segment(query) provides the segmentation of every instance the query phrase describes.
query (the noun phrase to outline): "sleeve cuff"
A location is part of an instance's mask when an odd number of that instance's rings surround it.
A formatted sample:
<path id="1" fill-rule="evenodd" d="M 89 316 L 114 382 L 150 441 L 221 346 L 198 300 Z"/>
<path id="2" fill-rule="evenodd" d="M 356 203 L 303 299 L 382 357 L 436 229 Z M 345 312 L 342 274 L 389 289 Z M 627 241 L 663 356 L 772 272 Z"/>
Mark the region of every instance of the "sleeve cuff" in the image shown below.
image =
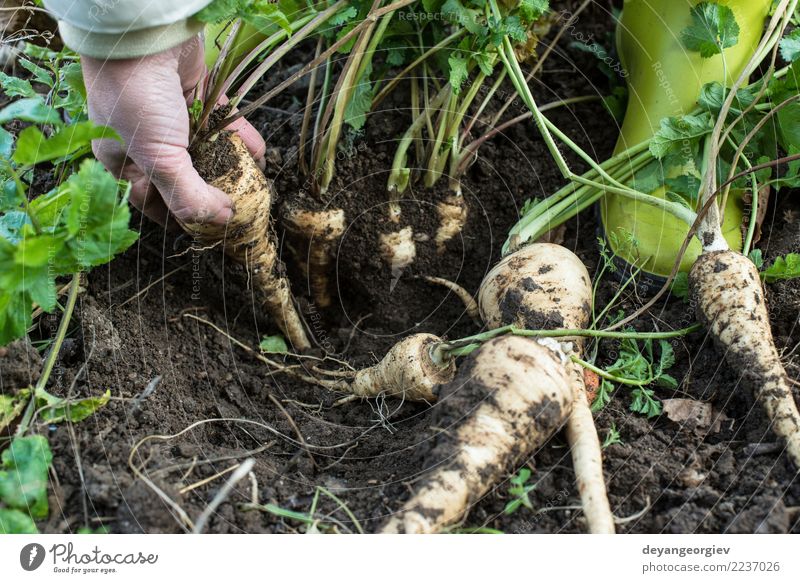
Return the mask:
<path id="1" fill-rule="evenodd" d="M 64 21 L 59 21 L 59 31 L 66 46 L 80 54 L 99 59 L 123 59 L 140 57 L 158 53 L 174 47 L 200 33 L 205 25 L 192 18 L 170 24 L 120 33 L 102 33 L 85 30 L 74 26 Z"/>

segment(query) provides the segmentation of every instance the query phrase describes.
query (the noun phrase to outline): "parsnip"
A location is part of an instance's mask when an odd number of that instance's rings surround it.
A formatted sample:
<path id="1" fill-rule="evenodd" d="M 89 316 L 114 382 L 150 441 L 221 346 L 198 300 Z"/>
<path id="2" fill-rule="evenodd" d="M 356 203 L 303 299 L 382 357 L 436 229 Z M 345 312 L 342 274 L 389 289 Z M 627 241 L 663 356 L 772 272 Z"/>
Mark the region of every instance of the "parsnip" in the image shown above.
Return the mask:
<path id="1" fill-rule="evenodd" d="M 486 342 L 464 362 L 454 380 L 442 389 L 437 410 L 438 416 L 452 422 L 453 426 L 443 427 L 434 451 L 440 456 L 439 465 L 418 484 L 415 495 L 382 527 L 381 532 L 417 534 L 438 532 L 457 521 L 511 469 L 558 431 L 569 415 L 574 399 L 564 363 L 565 357 L 556 344 L 514 336 L 506 336 Z"/>
<path id="2" fill-rule="evenodd" d="M 333 265 L 335 247 L 345 231 L 345 214 L 343 209 L 308 210 L 297 207 L 287 207 L 283 213 L 283 224 L 287 231 L 294 236 L 298 243 L 298 258 L 308 280 L 312 298 L 318 307 L 323 309 L 332 305 L 332 296 L 330 286 L 330 272 Z"/>
<path id="3" fill-rule="evenodd" d="M 582 329 L 588 326 L 591 313 L 592 290 L 589 274 L 580 259 L 564 247 L 549 243 L 538 243 L 529 245 L 506 257 L 488 273 L 481 286 L 478 300 L 483 319 L 491 329 L 511 324 L 528 329 Z M 608 500 L 602 467 L 602 453 L 585 388 L 582 369 L 570 361 L 566 366 L 574 392 L 574 404 L 566 428 L 579 492 L 590 533 L 614 533 L 614 523 Z M 583 339 L 579 337 L 562 339 L 572 342 L 575 350 L 580 353 L 583 347 Z"/>
<path id="4" fill-rule="evenodd" d="M 210 184 L 226 193 L 233 201 L 235 213 L 225 226 L 205 224 L 187 224 L 183 227 L 204 243 L 215 243 L 221 241 L 226 254 L 237 262 L 246 266 L 252 281 L 253 289 L 260 294 L 266 310 L 297 351 L 311 348 L 303 323 L 294 305 L 288 281 L 280 272 L 275 239 L 270 227 L 270 216 L 272 196 L 271 187 L 240 138 L 234 134 L 221 133 L 216 140 L 228 140 L 231 145 L 227 153 L 235 162 L 227 171 L 212 180 Z"/>
<path id="5" fill-rule="evenodd" d="M 697 317 L 703 323 L 731 366 L 738 372 L 764 408 L 772 424 L 772 429 L 785 443 L 787 453 L 796 469 L 800 469 L 800 414 L 791 392 L 791 385 L 773 340 L 763 289 L 758 271 L 753 263 L 742 254 L 729 250 L 705 252 L 695 262 L 689 274 L 690 292 L 695 304 Z"/>

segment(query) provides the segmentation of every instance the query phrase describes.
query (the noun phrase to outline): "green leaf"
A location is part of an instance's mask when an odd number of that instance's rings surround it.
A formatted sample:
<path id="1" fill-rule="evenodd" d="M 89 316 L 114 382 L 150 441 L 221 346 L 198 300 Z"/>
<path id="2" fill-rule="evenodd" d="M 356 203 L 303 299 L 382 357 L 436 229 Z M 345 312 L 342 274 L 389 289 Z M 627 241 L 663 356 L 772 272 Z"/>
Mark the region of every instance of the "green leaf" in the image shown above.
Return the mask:
<path id="1" fill-rule="evenodd" d="M 331 27 L 339 26 L 344 24 L 355 18 L 358 14 L 358 9 L 354 6 L 350 5 L 345 9 L 335 14 L 327 21 L 327 25 Z"/>
<path id="2" fill-rule="evenodd" d="M 31 165 L 66 157 L 83 147 L 89 146 L 94 139 L 116 139 L 121 141 L 120 137 L 112 128 L 97 125 L 90 121 L 84 121 L 67 126 L 49 138 L 45 137 L 43 133 L 35 126 L 26 127 L 19 135 L 13 158 L 19 165 Z"/>
<path id="3" fill-rule="evenodd" d="M 0 508 L 0 534 L 39 534 L 34 521 L 28 515 L 18 510 L 5 508 Z"/>
<path id="4" fill-rule="evenodd" d="M 688 283 L 688 275 L 684 272 L 679 272 L 675 277 L 671 285 L 671 293 L 675 296 L 682 299 L 687 299 L 689 294 Z"/>
<path id="5" fill-rule="evenodd" d="M 110 390 L 107 390 L 101 397 L 92 397 L 76 400 L 70 400 L 54 396 L 41 389 L 36 392 L 37 407 L 41 409 L 40 417 L 45 421 L 51 423 L 58 423 L 67 420 L 76 423 L 84 420 L 92 415 L 99 409 L 107 404 L 110 399 Z"/>
<path id="6" fill-rule="evenodd" d="M 49 87 L 53 87 L 54 81 L 51 72 L 25 58 L 21 58 L 17 60 L 21 66 L 33 74 L 36 81 Z"/>
<path id="7" fill-rule="evenodd" d="M 231 19 L 245 12 L 253 0 L 213 0 L 210 4 L 195 14 L 193 17 L 202 22 L 209 23 L 213 23 Z"/>
<path id="8" fill-rule="evenodd" d="M 800 149 L 800 103 L 794 102 L 782 107 L 776 114 L 778 122 L 779 134 L 778 136 L 781 147 L 787 152 L 794 148 Z"/>
<path id="9" fill-rule="evenodd" d="M 595 398 L 590 407 L 592 412 L 598 412 L 604 408 L 611 400 L 611 394 L 614 390 L 614 385 L 606 379 L 601 379 Z"/>
<path id="10" fill-rule="evenodd" d="M 257 0 L 255 3 L 251 12 L 244 16 L 244 20 L 264 35 L 267 36 L 275 32 L 277 25 L 289 34 L 292 32 L 290 20 L 280 9 L 276 3 L 265 0 Z"/>
<path id="11" fill-rule="evenodd" d="M 44 124 L 62 124 L 61 119 L 57 111 L 51 107 L 45 105 L 42 97 L 31 97 L 17 100 L 0 110 L 0 124 L 6 123 L 13 120 Z"/>
<path id="12" fill-rule="evenodd" d="M 448 59 L 449 69 L 449 82 L 454 92 L 459 93 L 463 84 L 467 79 L 469 75 L 467 66 L 468 62 L 466 58 L 459 52 L 453 52 Z"/>
<path id="13" fill-rule="evenodd" d="M 282 335 L 275 335 L 271 336 L 264 336 L 259 344 L 260 351 L 268 353 L 288 353 L 288 346 Z"/>
<path id="14" fill-rule="evenodd" d="M 720 111 L 724 102 L 727 98 L 729 93 L 728 89 L 723 87 L 719 82 L 714 81 L 709 83 L 704 84 L 701 90 L 698 102 L 701 108 L 716 116 Z M 742 88 L 737 91 L 730 110 L 730 115 L 737 116 L 741 114 L 743 110 L 750 106 L 755 99 L 755 95 L 752 90 L 746 88 Z"/>
<path id="15" fill-rule="evenodd" d="M 518 5 L 519 12 L 525 22 L 532 22 L 538 19 L 549 10 L 549 0 L 521 0 Z"/>
<path id="16" fill-rule="evenodd" d="M 795 28 L 780 41 L 780 52 L 783 59 L 788 62 L 792 62 L 796 60 L 800 57 L 800 28 Z"/>
<path id="17" fill-rule="evenodd" d="M 677 177 L 665 179 L 665 184 L 669 192 L 674 194 L 686 201 L 692 202 L 697 201 L 701 183 L 700 179 L 692 175 L 682 175 Z"/>
<path id="18" fill-rule="evenodd" d="M 15 339 L 24 336 L 31 323 L 31 304 L 26 294 L 17 290 L 12 292 L 8 291 L 0 295 L 0 346 L 3 346 Z"/>
<path id="19" fill-rule="evenodd" d="M 696 115 L 687 115 L 676 117 L 669 117 L 661 120 L 659 129 L 651 140 L 649 148 L 654 157 L 661 159 L 671 155 L 684 163 L 688 162 L 694 158 L 698 151 L 700 139 L 712 130 L 711 116 L 707 113 Z"/>
<path id="20" fill-rule="evenodd" d="M 4 129 L 0 127 L 0 158 L 5 159 L 3 160 L 10 158 L 11 156 L 14 143 L 14 138 L 11 133 Z"/>
<path id="21" fill-rule="evenodd" d="M 468 32 L 477 35 L 484 35 L 485 31 L 482 14 L 480 10 L 469 8 L 463 4 L 461 0 L 448 0 L 441 6 L 441 12 L 450 23 L 466 28 Z"/>
<path id="22" fill-rule="evenodd" d="M 56 288 L 54 275 L 50 273 L 47 265 L 37 269 L 26 269 L 25 286 L 25 290 L 30 297 L 31 301 L 37 304 L 44 311 L 49 313 L 55 308 L 57 300 Z"/>
<path id="23" fill-rule="evenodd" d="M 751 261 L 756 267 L 760 271 L 763 266 L 764 262 L 763 255 L 761 249 L 755 248 L 750 251 L 748 257 Z"/>
<path id="24" fill-rule="evenodd" d="M 21 389 L 13 395 L 4 394 L 0 394 L 0 433 L 5 434 L 5 430 L 21 415 L 29 400 L 30 396 L 30 389 Z"/>
<path id="25" fill-rule="evenodd" d="M 52 461 L 52 455 L 47 439 L 39 435 L 15 438 L 2 454 L 2 464 L 0 464 L 0 500 L 9 507 L 27 511 L 35 519 L 47 518 L 48 513 L 48 503 L 47 492 L 49 467 Z"/>
<path id="26" fill-rule="evenodd" d="M 0 72 L 0 85 L 8 97 L 25 97 L 27 98 L 36 97 L 37 94 L 29 81 L 15 77 L 10 76 L 4 73 Z"/>
<path id="27" fill-rule="evenodd" d="M 662 162 L 658 160 L 654 160 L 645 166 L 634 175 L 631 182 L 631 186 L 638 191 L 645 193 L 649 193 L 664 185 L 664 166 Z"/>
<path id="28" fill-rule="evenodd" d="M 657 371 L 660 374 L 672 367 L 676 361 L 673 348 L 666 340 L 659 340 L 660 354 L 660 358 Z"/>
<path id="29" fill-rule="evenodd" d="M 720 53 L 725 49 L 735 45 L 738 41 L 739 28 L 732 10 L 726 6 L 710 2 L 701 2 L 691 9 L 692 24 L 681 32 L 681 38 L 684 46 L 689 50 L 699 52 L 702 58 L 708 58 Z"/>
<path id="30" fill-rule="evenodd" d="M 32 224 L 27 214 L 22 211 L 10 211 L 0 217 L 0 236 L 9 242 L 15 244 L 19 242 L 23 234 L 24 227 Z"/>
<path id="31" fill-rule="evenodd" d="M 654 399 L 654 392 L 650 389 L 638 387 L 632 391 L 633 399 L 630 408 L 631 411 L 645 415 L 649 418 L 655 417 L 660 415 L 662 411 L 661 403 Z"/>
<path id="32" fill-rule="evenodd" d="M 364 77 L 355 87 L 352 95 L 345 108 L 345 122 L 355 130 L 359 130 L 363 128 L 366 123 L 367 115 L 372 108 L 374 93 L 373 87 L 369 80 Z"/>
<path id="33" fill-rule="evenodd" d="M 762 272 L 761 275 L 765 282 L 770 283 L 781 280 L 785 280 L 800 277 L 800 254 L 794 253 L 790 253 L 785 256 L 781 256 L 777 257 L 770 267 Z"/>
<path id="34" fill-rule="evenodd" d="M 48 233 L 44 233 L 40 235 L 30 234 L 26 233 L 19 241 L 14 255 L 14 259 L 17 264 L 29 267 L 38 267 L 46 265 L 51 257 L 54 257 L 63 245 L 63 240 Z"/>

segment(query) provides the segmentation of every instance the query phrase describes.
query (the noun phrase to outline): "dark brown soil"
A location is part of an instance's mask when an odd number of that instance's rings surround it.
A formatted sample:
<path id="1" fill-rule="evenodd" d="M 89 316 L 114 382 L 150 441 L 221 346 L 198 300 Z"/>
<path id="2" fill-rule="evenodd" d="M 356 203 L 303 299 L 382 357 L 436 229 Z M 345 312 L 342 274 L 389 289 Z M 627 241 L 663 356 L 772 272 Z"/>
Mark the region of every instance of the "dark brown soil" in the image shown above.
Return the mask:
<path id="1" fill-rule="evenodd" d="M 97 414 L 71 429 L 64 425 L 38 427 L 49 438 L 54 454 L 50 521 L 40 526 L 46 532 L 73 532 L 84 526 L 106 525 L 112 532 L 180 532 L 185 528 L 166 496 L 196 520 L 231 474 L 211 478 L 252 456 L 254 480 L 244 479 L 207 523 L 208 533 L 304 531 L 304 524 L 268 512 L 242 509 L 255 485 L 259 502 L 298 512 L 308 511 L 319 486 L 341 498 L 366 532 L 377 529 L 388 514 L 398 509 L 429 462 L 425 457 L 438 409 L 391 399 L 333 405 L 338 396 L 271 371 L 260 361 L 196 318 L 207 319 L 238 340 L 255 347 L 263 335 L 276 333 L 247 286 L 247 276 L 217 251 L 193 250 L 187 237 L 175 237 L 140 219 L 141 239 L 123 257 L 90 273 L 70 342 L 48 385 L 53 394 L 97 395 L 110 388 L 114 399 Z M 531 122 L 520 124 L 486 143 L 462 184 L 471 212 L 462 238 L 452 241 L 443 257 L 422 237 L 417 261 L 395 281 L 377 256 L 376 234 L 385 230 L 386 178 L 398 133 L 409 118 L 400 94 L 369 120 L 364 134 L 353 138 L 352 154 L 343 158 L 325 202 L 346 208 L 350 226 L 339 247 L 336 277 L 341 305 L 321 313 L 307 301 L 307 286 L 295 278 L 295 290 L 318 346 L 357 367 L 373 363 L 399 338 L 417 330 L 455 339 L 478 331 L 454 296 L 413 276 L 427 274 L 450 278 L 475 293 L 484 274 L 498 260 L 500 246 L 526 198 L 555 191 L 563 182 Z M 601 439 L 615 426 L 623 442 L 605 449 L 605 467 L 611 502 L 622 532 L 800 532 L 800 487 L 786 457 L 781 455 L 762 413 L 702 332 L 672 342 L 679 363 L 670 371 L 681 383 L 676 391 L 657 390 L 657 398 L 686 397 L 709 402 L 729 417 L 716 433 L 700 434 L 662 417 L 652 420 L 630 412 L 631 392 L 618 387 L 610 404 L 596 417 Z M 530 497 L 534 507 L 504 516 L 509 482 L 503 481 L 472 509 L 464 524 L 514 532 L 585 532 L 569 454 L 562 436 L 556 436 L 529 461 L 536 486 Z M 296 199 L 304 184 L 295 171 L 303 92 L 278 99 L 253 122 L 269 142 L 266 170 L 284 201 Z M 588 54 L 569 50 L 565 40 L 549 61 L 535 91 L 541 102 L 604 91 L 605 83 Z M 610 153 L 618 129 L 598 103 L 550 111 L 550 118 L 600 160 Z M 769 289 L 775 333 L 793 377 L 800 375 L 796 362 L 798 299 L 796 284 L 778 284 Z M 800 248 L 796 220 L 798 207 L 778 206 L 769 210 L 762 244 L 767 258 Z M 445 191 L 414 188 L 403 201 L 403 221 L 430 238 L 435 228 L 431 206 Z M 590 212 L 569 223 L 564 245 L 576 251 L 593 273 L 597 270 L 596 224 Z M 660 305 L 635 324 L 640 329 L 682 328 L 692 322 L 689 305 L 676 301 Z M 317 506 L 322 529 L 357 530 L 345 512 L 323 493 Z M 600 37 L 609 25 L 607 12 L 595 7 L 577 26 Z M 131 460 L 163 493 L 163 498 L 134 474 L 127 460 L 141 439 L 157 435 L 137 448 Z M 620 308 L 629 314 L 643 301 L 634 289 L 623 294 Z M 603 341 L 598 358 L 600 366 L 614 361 L 618 345 Z M 610 277 L 600 286 L 600 303 L 608 302 L 619 285 Z M 45 322 L 37 334 L 50 335 Z"/>

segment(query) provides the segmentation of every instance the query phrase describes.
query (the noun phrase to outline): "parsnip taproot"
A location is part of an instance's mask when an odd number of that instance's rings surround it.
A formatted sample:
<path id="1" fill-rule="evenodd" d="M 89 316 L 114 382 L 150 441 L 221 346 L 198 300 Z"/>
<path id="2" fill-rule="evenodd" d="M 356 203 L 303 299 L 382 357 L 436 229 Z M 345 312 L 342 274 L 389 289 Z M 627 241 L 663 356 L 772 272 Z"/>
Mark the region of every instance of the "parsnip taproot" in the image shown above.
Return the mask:
<path id="1" fill-rule="evenodd" d="M 240 138 L 236 134 L 220 133 L 217 138 L 220 144 L 212 143 L 193 155 L 195 165 L 201 169 L 208 156 L 216 156 L 215 151 L 224 151 L 227 169 L 210 180 L 210 184 L 226 193 L 234 203 L 234 214 L 227 224 L 221 226 L 206 224 L 184 224 L 184 228 L 205 244 L 221 242 L 226 255 L 247 268 L 254 289 L 260 296 L 265 310 L 275 321 L 295 349 L 302 351 L 311 347 L 302 321 L 295 307 L 288 281 L 280 273 L 276 242 L 270 227 L 270 219 L 272 196 L 271 187 Z"/>
<path id="2" fill-rule="evenodd" d="M 588 327 L 591 314 L 592 289 L 590 277 L 584 265 L 576 255 L 562 246 L 549 243 L 536 243 L 527 246 L 506 257 L 487 274 L 480 288 L 478 301 L 483 319 L 490 328 L 512 325 L 528 329 L 560 328 L 574 330 Z M 586 393 L 582 367 L 569 361 L 565 365 L 574 393 L 574 403 L 566 427 L 566 435 L 571 451 L 578 489 L 589 529 L 593 533 L 614 533 L 614 522 L 608 500 L 602 465 L 602 451 Z M 583 346 L 583 337 L 561 338 L 572 343 L 575 351 L 581 353 Z"/>
<path id="3" fill-rule="evenodd" d="M 730 365 L 734 368 L 753 392 L 756 399 L 764 408 L 771 423 L 773 432 L 784 441 L 787 453 L 795 468 L 800 470 L 800 415 L 792 394 L 790 382 L 774 343 L 763 289 L 757 268 L 746 256 L 731 250 L 705 252 L 695 262 L 689 274 L 690 293 L 696 308 L 697 317 L 705 326 Z"/>
<path id="4" fill-rule="evenodd" d="M 438 386 L 452 381 L 456 369 L 454 361 L 451 357 L 441 357 L 435 349 L 442 339 L 432 334 L 420 333 L 409 336 L 396 344 L 379 363 L 371 367 L 358 371 L 352 381 L 340 382 L 330 388 L 361 397 L 375 397 L 382 395 L 399 397 L 412 401 L 421 401 L 432 403 L 437 400 Z"/>
<path id="5" fill-rule="evenodd" d="M 437 436 L 433 456 L 438 464 L 416 487 L 416 492 L 403 508 L 383 525 L 380 532 L 415 534 L 439 532 L 460 520 L 474 503 L 487 493 L 506 473 L 548 440 L 566 421 L 575 400 L 564 363 L 566 358 L 556 343 L 506 335 L 487 342 L 467 358 L 451 383 L 442 388 L 436 412 L 442 432 Z"/>
<path id="6" fill-rule="evenodd" d="M 329 308 L 334 300 L 331 291 L 330 273 L 334 262 L 334 253 L 336 245 L 341 238 L 346 227 L 344 210 L 339 208 L 312 210 L 291 206 L 283 210 L 283 224 L 287 231 L 294 236 L 298 245 L 297 254 L 298 262 L 305 273 L 313 300 L 320 309 Z"/>

